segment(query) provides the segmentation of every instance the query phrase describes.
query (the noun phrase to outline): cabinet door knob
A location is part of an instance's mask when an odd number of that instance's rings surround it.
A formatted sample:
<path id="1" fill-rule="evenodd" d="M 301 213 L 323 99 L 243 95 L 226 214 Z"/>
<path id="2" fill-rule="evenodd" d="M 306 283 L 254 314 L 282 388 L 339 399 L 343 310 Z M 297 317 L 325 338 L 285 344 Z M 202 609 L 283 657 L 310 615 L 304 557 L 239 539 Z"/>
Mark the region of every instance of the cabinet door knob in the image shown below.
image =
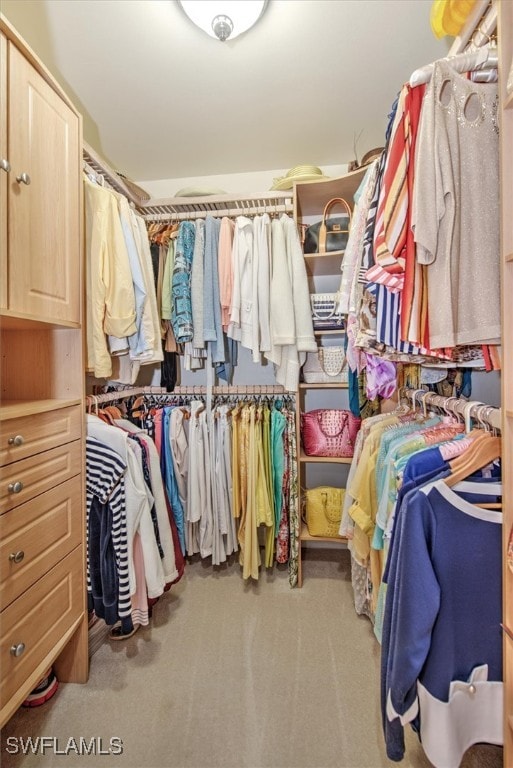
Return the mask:
<path id="1" fill-rule="evenodd" d="M 17 564 L 21 562 L 24 558 L 24 551 L 20 550 L 22 551 L 13 552 L 9 554 L 9 560 Z"/>
<path id="2" fill-rule="evenodd" d="M 23 643 L 19 643 L 17 644 L 13 644 L 10 649 L 10 652 L 12 656 L 17 657 L 21 656 L 24 653 L 25 649 L 25 644 Z"/>
<path id="3" fill-rule="evenodd" d="M 8 443 L 9 445 L 20 446 L 24 443 L 24 439 L 22 435 L 17 435 L 8 439 Z"/>
<path id="4" fill-rule="evenodd" d="M 11 166 L 8 160 L 4 158 L 0 159 L 0 169 L 6 172 L 10 172 L 11 168 Z"/>
<path id="5" fill-rule="evenodd" d="M 31 181 L 30 177 L 25 171 L 18 176 L 17 175 L 16 180 L 18 183 L 22 183 L 26 185 L 30 185 Z"/>
<path id="6" fill-rule="evenodd" d="M 8 491 L 11 493 L 18 493 L 22 491 L 23 487 L 24 487 L 22 482 L 18 481 L 15 482 L 8 485 Z"/>

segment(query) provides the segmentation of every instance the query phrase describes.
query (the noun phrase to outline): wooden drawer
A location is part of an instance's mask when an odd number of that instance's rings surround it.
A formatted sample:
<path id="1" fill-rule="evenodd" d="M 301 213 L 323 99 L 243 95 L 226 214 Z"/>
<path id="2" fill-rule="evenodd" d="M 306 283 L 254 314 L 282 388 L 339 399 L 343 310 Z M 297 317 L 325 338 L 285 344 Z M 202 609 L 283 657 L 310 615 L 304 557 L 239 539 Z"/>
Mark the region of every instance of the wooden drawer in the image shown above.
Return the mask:
<path id="1" fill-rule="evenodd" d="M 83 537 L 82 524 L 82 477 L 79 475 L 10 511 L 0 517 L 0 611 L 8 605 L 80 543 Z"/>
<path id="2" fill-rule="evenodd" d="M 3 467 L 0 471 L 0 513 L 12 509 L 78 474 L 82 472 L 82 459 L 81 440 L 73 442 Z M 14 492 L 17 484 L 21 484 L 21 490 Z"/>
<path id="3" fill-rule="evenodd" d="M 73 406 L 60 409 L 7 420 L 0 422 L 0 467 L 80 438 L 82 433 L 83 414 L 80 406 Z M 9 439 L 13 440 L 21 438 L 23 442 L 19 445 L 9 444 Z"/>
<path id="4" fill-rule="evenodd" d="M 85 585 L 83 573 L 84 569 L 82 547 L 78 547 L 1 613 L 0 658 L 0 667 L 2 674 L 0 689 L 0 708 L 1 710 L 35 670 L 52 651 L 62 637 L 82 615 Z M 21 644 L 25 646 L 20 656 L 13 655 L 11 649 Z"/>

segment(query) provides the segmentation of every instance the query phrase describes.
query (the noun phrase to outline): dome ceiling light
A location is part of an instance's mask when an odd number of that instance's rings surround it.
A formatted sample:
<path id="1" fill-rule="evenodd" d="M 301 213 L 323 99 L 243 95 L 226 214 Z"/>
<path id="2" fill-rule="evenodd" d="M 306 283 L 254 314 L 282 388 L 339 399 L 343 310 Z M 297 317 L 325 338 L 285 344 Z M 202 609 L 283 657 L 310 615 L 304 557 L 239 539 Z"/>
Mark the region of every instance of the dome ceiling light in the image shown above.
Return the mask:
<path id="1" fill-rule="evenodd" d="M 179 4 L 192 22 L 210 36 L 223 42 L 228 39 L 232 40 L 247 31 L 254 26 L 262 14 L 267 4 L 267 0 L 178 0 Z"/>

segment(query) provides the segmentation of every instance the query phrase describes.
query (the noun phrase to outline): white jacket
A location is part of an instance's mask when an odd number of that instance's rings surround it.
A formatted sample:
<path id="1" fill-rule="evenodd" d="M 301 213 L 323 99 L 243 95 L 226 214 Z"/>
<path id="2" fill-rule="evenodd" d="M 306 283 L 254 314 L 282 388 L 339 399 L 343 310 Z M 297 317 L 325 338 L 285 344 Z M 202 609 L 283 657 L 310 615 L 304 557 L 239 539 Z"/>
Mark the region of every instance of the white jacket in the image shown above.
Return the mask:
<path id="1" fill-rule="evenodd" d="M 317 344 L 315 340 L 311 313 L 309 289 L 305 263 L 296 225 L 292 218 L 283 213 L 280 219 L 272 221 L 272 265 L 270 309 L 271 313 L 272 348 L 267 357 L 276 364 L 276 379 L 287 391 L 296 391 L 298 387 L 300 369 L 305 361 L 307 351 L 317 351 Z M 279 353 L 277 347 L 281 347 L 281 357 Z"/>

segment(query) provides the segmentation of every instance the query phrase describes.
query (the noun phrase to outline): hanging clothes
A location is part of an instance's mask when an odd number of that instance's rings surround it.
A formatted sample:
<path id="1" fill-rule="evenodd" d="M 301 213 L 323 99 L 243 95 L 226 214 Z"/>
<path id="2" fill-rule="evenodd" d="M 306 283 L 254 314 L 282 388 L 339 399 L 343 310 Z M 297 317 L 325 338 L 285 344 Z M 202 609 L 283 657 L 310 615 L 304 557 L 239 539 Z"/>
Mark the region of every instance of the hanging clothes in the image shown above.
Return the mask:
<path id="1" fill-rule="evenodd" d="M 430 325 L 430 345 L 436 347 L 453 347 L 459 344 L 496 343 L 500 341 L 499 209 L 498 96 L 497 83 L 474 83 L 452 69 L 449 63 L 442 60 L 435 63 L 433 73 L 423 101 L 417 148 L 412 224 L 417 245 L 417 260 L 428 267 L 428 297 Z M 432 205 L 425 205 L 430 198 Z"/>
<path id="2" fill-rule="evenodd" d="M 243 578 L 258 579 L 261 565 L 271 568 L 275 561 L 290 564 L 290 539 L 300 533 L 297 512 L 297 470 L 292 448 L 296 438 L 294 409 L 282 400 L 272 403 L 255 397 L 252 402 L 215 402 L 211 413 L 207 412 L 205 404 L 193 396 L 188 405 L 172 401 L 174 397 L 157 396 L 157 408 L 142 409 L 145 428 L 154 432 L 157 448 L 160 452 L 160 466 L 172 516 L 178 532 L 181 551 L 189 556 L 199 553 L 202 558 L 211 558 L 212 565 L 219 565 L 240 549 L 239 556 Z M 260 554 L 261 544 L 264 548 L 263 560 Z M 288 530 L 292 520 L 294 533 Z M 290 488 L 292 482 L 296 483 L 296 489 Z"/>
<path id="3" fill-rule="evenodd" d="M 464 500 L 440 480 L 406 495 L 396 520 L 394 540 L 385 577 L 388 585 L 383 633 L 382 674 L 382 703 L 388 757 L 401 760 L 404 752 L 402 725 L 416 721 L 426 755 L 437 768 L 458 768 L 467 748 L 478 742 L 502 744 L 503 693 L 502 688 L 502 638 L 500 628 L 502 609 L 501 587 L 502 571 L 501 561 L 502 513 L 480 508 Z M 474 498 L 477 503 L 489 500 L 477 484 Z"/>

